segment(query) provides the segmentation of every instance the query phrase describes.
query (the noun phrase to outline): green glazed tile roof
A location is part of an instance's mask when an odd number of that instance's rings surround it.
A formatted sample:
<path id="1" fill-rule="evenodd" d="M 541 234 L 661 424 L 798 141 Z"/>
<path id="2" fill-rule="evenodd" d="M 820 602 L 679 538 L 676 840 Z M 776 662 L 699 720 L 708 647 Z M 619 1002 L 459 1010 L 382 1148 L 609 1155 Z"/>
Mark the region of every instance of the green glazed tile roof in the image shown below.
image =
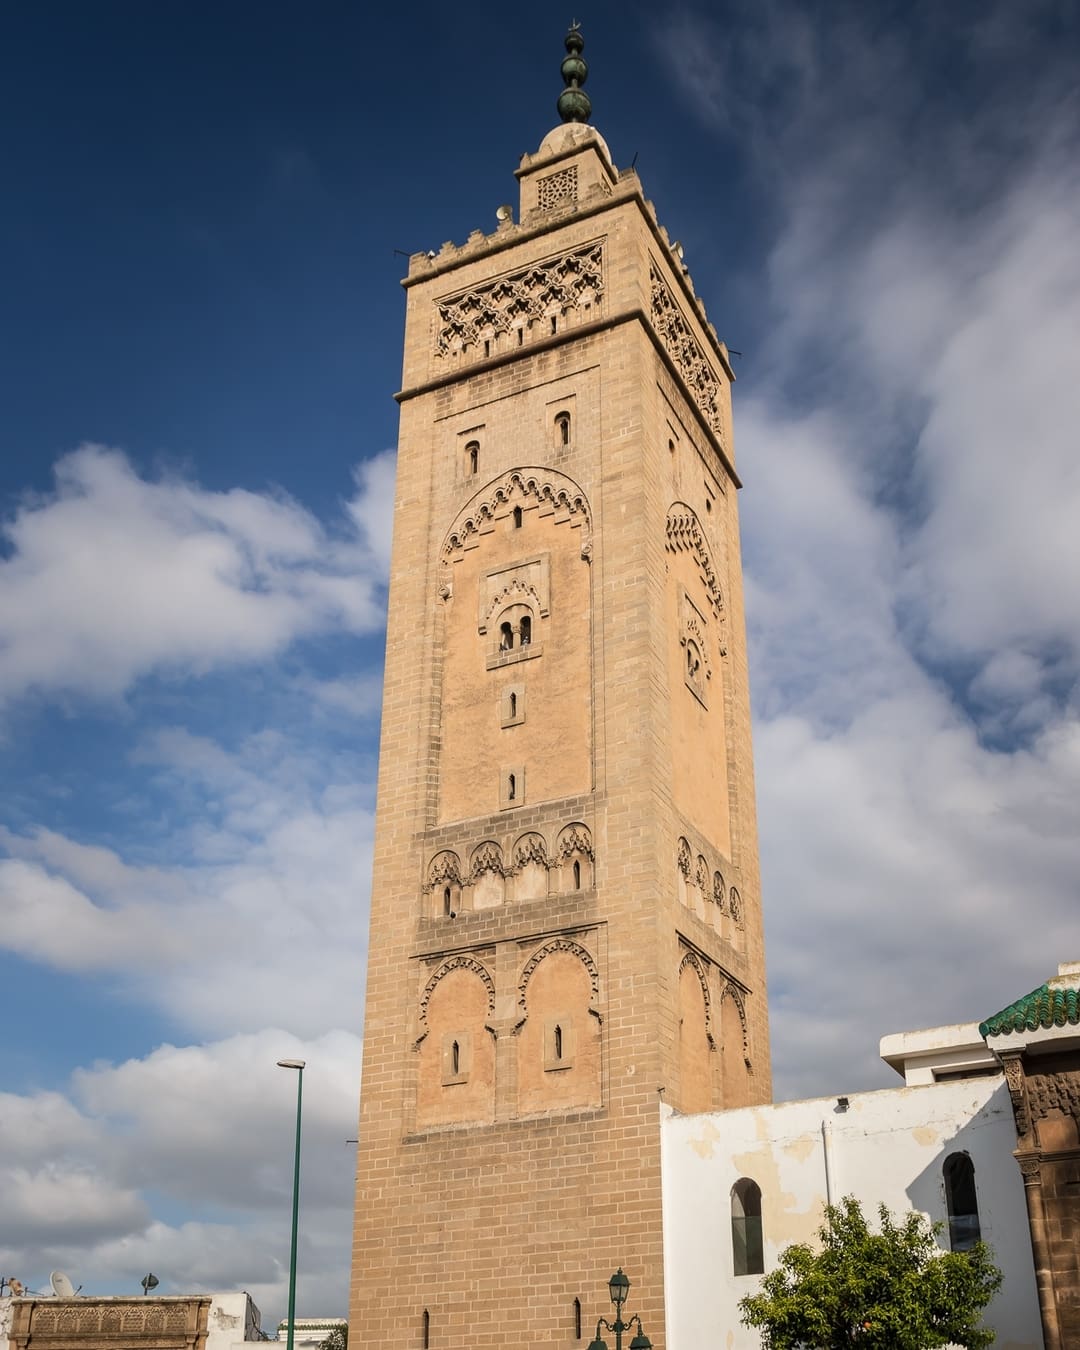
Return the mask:
<path id="1" fill-rule="evenodd" d="M 981 1023 L 979 1027 L 980 1035 L 985 1037 L 1020 1031 L 1080 1024 L 1080 989 L 1044 984 Z"/>

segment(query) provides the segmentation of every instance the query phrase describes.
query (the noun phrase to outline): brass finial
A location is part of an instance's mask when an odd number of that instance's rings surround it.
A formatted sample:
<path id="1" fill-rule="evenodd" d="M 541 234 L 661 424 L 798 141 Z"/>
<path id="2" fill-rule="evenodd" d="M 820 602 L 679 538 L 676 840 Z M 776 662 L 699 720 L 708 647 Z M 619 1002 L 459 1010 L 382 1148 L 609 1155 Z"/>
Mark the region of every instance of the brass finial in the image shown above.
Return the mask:
<path id="1" fill-rule="evenodd" d="M 581 54 L 584 46 L 584 41 L 580 31 L 580 24 L 575 20 L 571 24 L 565 38 L 566 55 L 561 65 L 561 73 L 566 87 L 559 96 L 557 106 L 562 122 L 587 122 L 591 115 L 591 101 L 582 88 L 587 79 L 588 67 Z"/>

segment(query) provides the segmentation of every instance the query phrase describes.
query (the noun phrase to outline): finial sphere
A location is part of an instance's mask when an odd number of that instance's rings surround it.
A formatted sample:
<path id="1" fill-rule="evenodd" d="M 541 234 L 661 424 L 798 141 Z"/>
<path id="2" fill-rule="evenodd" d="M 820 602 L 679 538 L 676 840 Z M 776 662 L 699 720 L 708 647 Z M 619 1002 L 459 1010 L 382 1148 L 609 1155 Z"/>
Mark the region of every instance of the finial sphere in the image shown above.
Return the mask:
<path id="1" fill-rule="evenodd" d="M 587 122 L 591 114 L 591 101 L 582 88 L 588 76 L 588 66 L 581 54 L 585 43 L 576 20 L 567 32 L 564 42 L 567 54 L 561 65 L 561 74 L 566 87 L 557 101 L 557 108 L 562 122 Z"/>

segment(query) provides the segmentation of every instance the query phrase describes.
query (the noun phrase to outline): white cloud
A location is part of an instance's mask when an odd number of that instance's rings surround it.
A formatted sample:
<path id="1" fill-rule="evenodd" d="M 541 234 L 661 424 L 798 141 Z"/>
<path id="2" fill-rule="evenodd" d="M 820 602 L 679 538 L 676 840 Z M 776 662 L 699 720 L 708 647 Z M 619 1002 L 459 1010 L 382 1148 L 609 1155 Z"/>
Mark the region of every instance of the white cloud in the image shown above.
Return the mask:
<path id="1" fill-rule="evenodd" d="M 0 861 L 0 947 L 61 970 L 109 972 L 133 995 L 163 1010 L 177 1024 L 204 1036 L 283 1023 L 306 1035 L 330 1025 L 360 1026 L 373 816 L 371 784 L 350 778 L 356 766 L 295 744 L 281 733 L 255 735 L 232 753 L 210 740 L 174 728 L 147 738 L 139 755 L 173 796 L 202 803 L 171 830 L 165 854 L 176 856 L 173 866 L 135 867 L 113 850 L 84 845 L 52 830 L 0 831 L 0 840 L 10 856 Z"/>
<path id="2" fill-rule="evenodd" d="M 1077 715 L 1080 547 L 1080 475 L 1076 453 L 1080 390 L 1073 368 L 1080 343 L 1080 263 L 1074 241 L 1080 203 L 1077 110 L 1067 63 L 1042 48 L 1038 91 L 1016 76 L 1042 37 L 1026 15 L 1000 4 L 945 21 L 925 7 L 911 25 L 871 25 L 853 11 L 809 25 L 789 4 L 769 3 L 743 15 L 729 41 L 700 16 L 683 13 L 684 43 L 696 53 L 687 95 L 706 124 L 744 137 L 771 195 L 775 231 L 762 306 L 767 357 L 736 390 L 736 441 L 741 471 L 757 771 L 776 1086 L 782 1096 L 888 1081 L 876 1059 L 877 1037 L 894 1029 L 984 1017 L 1074 958 L 1074 879 L 1080 866 L 1073 807 L 1080 787 L 1080 722 Z M 938 78 L 933 43 L 966 48 L 976 77 L 962 88 Z"/>
<path id="3" fill-rule="evenodd" d="M 149 672 L 201 674 L 227 664 L 269 658 L 299 637 L 330 631 L 370 632 L 381 625 L 385 562 L 380 522 L 388 515 L 392 473 L 384 455 L 357 470 L 357 493 L 344 515 L 359 528 L 331 536 L 305 508 L 286 496 L 243 491 L 212 492 L 177 478 L 146 479 L 118 452 L 90 444 L 62 458 L 56 466 L 54 492 L 24 501 L 3 528 L 9 555 L 0 561 L 0 701 L 33 691 L 118 695 Z"/>
<path id="4" fill-rule="evenodd" d="M 51 1268 L 64 1268 L 89 1292 L 135 1291 L 147 1268 L 160 1275 L 162 1292 L 243 1287 L 250 1290 L 271 1322 L 283 1313 L 287 1278 L 297 1075 L 275 1067 L 278 1057 L 305 1057 L 301 1202 L 300 1298 L 302 1307 L 340 1315 L 345 1307 L 355 1150 L 346 1142 L 355 1132 L 360 1046 L 357 1036 L 333 1031 L 305 1042 L 283 1031 L 265 1030 L 197 1047 L 162 1046 L 143 1059 L 77 1071 L 68 1093 L 0 1094 L 0 1183 L 5 1219 L 0 1245 L 0 1266 L 34 1287 L 43 1287 Z"/>

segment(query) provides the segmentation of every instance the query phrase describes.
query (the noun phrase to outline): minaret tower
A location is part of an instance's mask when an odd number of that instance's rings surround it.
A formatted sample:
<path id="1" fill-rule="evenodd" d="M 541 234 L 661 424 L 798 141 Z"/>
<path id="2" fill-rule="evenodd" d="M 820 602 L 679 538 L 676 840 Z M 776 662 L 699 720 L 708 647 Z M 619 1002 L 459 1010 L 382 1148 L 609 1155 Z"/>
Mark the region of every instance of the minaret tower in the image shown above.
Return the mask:
<path id="1" fill-rule="evenodd" d="M 584 1350 L 618 1265 L 635 1281 L 631 1301 L 655 1346 L 664 1346 L 659 1100 L 691 1112 L 770 1100 L 769 1050 L 728 355 L 633 170 L 618 171 L 590 118 L 582 35 L 575 24 L 566 37 L 559 124 L 519 166 L 520 209 L 499 208 L 495 230 L 411 259 L 409 268 L 369 954 L 351 1315 L 355 1345 L 401 1350 L 500 1350 L 507 1340 Z"/>

